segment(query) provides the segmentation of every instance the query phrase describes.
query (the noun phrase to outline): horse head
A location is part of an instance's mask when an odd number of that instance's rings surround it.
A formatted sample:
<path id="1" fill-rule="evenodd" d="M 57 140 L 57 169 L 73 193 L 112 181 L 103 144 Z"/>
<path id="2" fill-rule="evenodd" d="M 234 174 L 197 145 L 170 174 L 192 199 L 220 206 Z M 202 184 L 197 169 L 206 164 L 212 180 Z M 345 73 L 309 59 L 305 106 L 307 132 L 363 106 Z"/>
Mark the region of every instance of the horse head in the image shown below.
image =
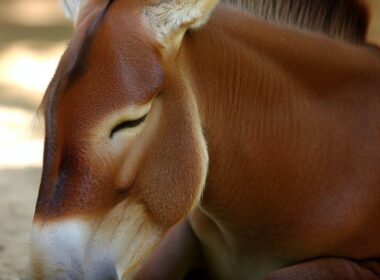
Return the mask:
<path id="1" fill-rule="evenodd" d="M 197 102 L 185 74 L 175 68 L 175 58 L 186 30 L 204 22 L 215 4 L 216 0 L 185 1 L 89 0 L 66 2 L 67 12 L 73 17 L 75 32 L 62 58 L 45 95 L 42 105 L 45 117 L 46 132 L 44 152 L 43 172 L 33 225 L 30 272 L 33 278 L 108 279 L 131 278 L 144 260 L 156 246 L 169 228 L 185 218 L 199 202 L 204 187 L 208 164 L 208 156 L 197 108 Z"/>

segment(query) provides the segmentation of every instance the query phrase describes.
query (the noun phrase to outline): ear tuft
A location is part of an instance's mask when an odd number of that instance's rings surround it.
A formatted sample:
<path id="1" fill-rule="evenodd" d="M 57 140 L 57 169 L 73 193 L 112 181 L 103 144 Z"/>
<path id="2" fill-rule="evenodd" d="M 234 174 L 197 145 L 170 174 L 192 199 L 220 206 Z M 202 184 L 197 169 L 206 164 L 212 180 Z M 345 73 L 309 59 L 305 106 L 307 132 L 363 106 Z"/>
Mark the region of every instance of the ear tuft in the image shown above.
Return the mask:
<path id="1" fill-rule="evenodd" d="M 75 22 L 77 20 L 79 13 L 83 0 L 61 0 L 61 5 L 64 13 L 66 17 L 70 19 Z"/>
<path id="2" fill-rule="evenodd" d="M 218 0 L 160 0 L 155 2 L 152 6 L 147 7 L 145 11 L 145 15 L 154 34 L 157 37 L 158 41 L 164 45 L 168 42 L 174 42 L 179 40 L 176 37 L 183 35 L 187 29 L 197 27 L 205 23 L 207 20 L 212 10 L 218 2 Z"/>

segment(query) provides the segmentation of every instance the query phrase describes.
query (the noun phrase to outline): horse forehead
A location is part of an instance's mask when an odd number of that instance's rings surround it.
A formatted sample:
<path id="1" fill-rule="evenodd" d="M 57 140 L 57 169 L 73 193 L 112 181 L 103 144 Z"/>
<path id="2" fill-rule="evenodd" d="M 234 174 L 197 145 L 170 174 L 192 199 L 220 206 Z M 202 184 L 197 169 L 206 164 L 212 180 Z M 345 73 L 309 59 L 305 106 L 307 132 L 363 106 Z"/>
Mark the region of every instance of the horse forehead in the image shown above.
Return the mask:
<path id="1" fill-rule="evenodd" d="M 135 17 L 128 17 L 128 20 L 120 20 L 114 15 L 115 11 L 110 10 L 105 18 L 93 32 L 93 36 L 85 37 L 91 27 L 91 21 L 83 25 L 76 31 L 62 60 L 57 72 L 56 80 L 61 80 L 65 83 L 64 87 L 52 93 L 59 100 L 58 96 L 62 95 L 77 108 L 82 105 L 81 110 L 87 108 L 107 111 L 111 108 L 118 108 L 124 106 L 145 103 L 153 98 L 159 91 L 163 83 L 164 75 L 156 50 L 143 28 L 138 28 L 142 23 Z M 60 102 L 54 102 L 58 107 Z"/>

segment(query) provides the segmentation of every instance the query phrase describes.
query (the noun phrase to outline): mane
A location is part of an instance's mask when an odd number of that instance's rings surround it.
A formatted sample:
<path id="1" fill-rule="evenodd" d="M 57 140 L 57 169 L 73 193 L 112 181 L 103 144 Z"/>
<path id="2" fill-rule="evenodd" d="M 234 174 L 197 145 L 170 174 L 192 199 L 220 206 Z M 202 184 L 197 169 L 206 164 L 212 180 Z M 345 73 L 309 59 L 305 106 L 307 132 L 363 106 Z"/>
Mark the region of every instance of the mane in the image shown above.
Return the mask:
<path id="1" fill-rule="evenodd" d="M 364 43 L 368 28 L 369 22 L 369 14 L 366 5 L 360 0 L 221 0 L 225 3 L 246 10 L 267 21 L 280 24 L 291 25 L 313 32 L 323 33 L 331 37 L 340 39 L 357 44 Z"/>

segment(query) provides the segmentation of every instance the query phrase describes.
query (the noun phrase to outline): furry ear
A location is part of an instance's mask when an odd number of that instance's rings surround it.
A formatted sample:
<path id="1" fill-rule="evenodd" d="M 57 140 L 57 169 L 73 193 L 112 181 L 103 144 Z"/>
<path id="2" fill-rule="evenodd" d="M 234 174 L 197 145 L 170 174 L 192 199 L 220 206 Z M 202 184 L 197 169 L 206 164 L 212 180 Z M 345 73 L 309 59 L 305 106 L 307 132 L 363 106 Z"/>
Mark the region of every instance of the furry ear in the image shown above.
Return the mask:
<path id="1" fill-rule="evenodd" d="M 214 7 L 220 1 L 216 0 L 155 0 L 153 4 L 145 9 L 145 16 L 150 28 L 160 44 L 162 45 L 164 49 L 169 50 L 178 49 L 183 37 L 183 36 L 187 29 L 198 27 L 205 23 Z"/>
<path id="2" fill-rule="evenodd" d="M 74 22 L 76 22 L 77 19 L 79 14 L 80 9 L 82 5 L 83 0 L 61 0 L 61 5 L 64 13 L 66 17 L 70 19 Z"/>

